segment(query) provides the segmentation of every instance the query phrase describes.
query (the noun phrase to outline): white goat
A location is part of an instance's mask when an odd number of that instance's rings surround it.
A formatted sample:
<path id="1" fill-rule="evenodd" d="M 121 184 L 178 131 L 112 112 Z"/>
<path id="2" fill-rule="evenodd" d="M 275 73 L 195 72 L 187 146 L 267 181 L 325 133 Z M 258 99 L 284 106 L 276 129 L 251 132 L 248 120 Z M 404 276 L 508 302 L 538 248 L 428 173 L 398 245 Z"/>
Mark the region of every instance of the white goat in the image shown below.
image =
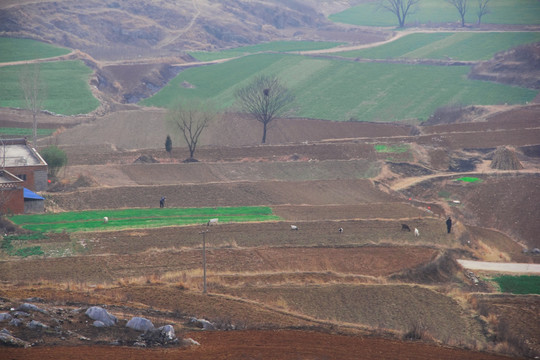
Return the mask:
<path id="1" fill-rule="evenodd" d="M 218 218 L 212 218 L 214 219 L 210 219 L 207 224 L 207 226 L 213 225 L 217 225 L 218 223 Z"/>
<path id="2" fill-rule="evenodd" d="M 105 224 L 108 223 L 108 219 L 109 220 L 107 216 L 106 215 L 103 219 L 103 221 Z"/>
<path id="3" fill-rule="evenodd" d="M 298 230 L 298 227 L 295 225 L 291 225 L 291 230 Z"/>
<path id="4" fill-rule="evenodd" d="M 416 238 L 417 237 L 419 236 L 419 231 L 416 227 L 414 230 L 414 234 Z"/>

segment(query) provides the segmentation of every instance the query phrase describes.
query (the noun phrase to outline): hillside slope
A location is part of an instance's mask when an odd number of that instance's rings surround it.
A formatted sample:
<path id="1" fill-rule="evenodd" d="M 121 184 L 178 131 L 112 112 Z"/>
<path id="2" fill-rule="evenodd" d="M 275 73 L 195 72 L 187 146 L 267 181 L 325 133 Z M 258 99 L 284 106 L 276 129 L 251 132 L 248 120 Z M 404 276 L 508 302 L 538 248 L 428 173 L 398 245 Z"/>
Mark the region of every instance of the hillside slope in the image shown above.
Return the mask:
<path id="1" fill-rule="evenodd" d="M 118 0 L 105 3 L 95 0 L 83 1 L 66 0 L 51 2 L 47 1 L 1 2 L 0 7 L 0 35 L 12 37 L 28 37 L 84 51 L 96 58 L 121 59 L 128 58 L 166 56 L 187 50 L 208 50 L 255 43 L 296 36 L 301 38 L 304 31 L 338 27 L 328 21 L 315 7 L 325 8 L 324 2 L 269 0 L 253 2 L 228 0 L 216 2 L 205 0 L 174 2 L 163 0 L 140 0 L 136 1 Z"/>

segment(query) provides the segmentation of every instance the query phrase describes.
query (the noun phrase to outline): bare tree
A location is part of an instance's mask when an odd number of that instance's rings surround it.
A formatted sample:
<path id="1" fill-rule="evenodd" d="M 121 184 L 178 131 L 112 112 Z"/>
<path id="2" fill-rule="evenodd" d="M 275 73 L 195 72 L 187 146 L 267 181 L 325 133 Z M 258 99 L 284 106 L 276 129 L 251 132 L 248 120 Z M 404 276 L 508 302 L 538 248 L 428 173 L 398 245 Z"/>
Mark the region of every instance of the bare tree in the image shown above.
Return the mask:
<path id="1" fill-rule="evenodd" d="M 167 121 L 175 128 L 180 131 L 189 149 L 190 157 L 185 161 L 190 162 L 195 162 L 194 154 L 200 138 L 201 134 L 218 115 L 212 106 L 207 103 L 193 100 L 193 101 L 178 104 L 169 110 L 167 117 Z"/>
<path id="2" fill-rule="evenodd" d="M 490 9 L 488 8 L 488 4 L 490 0 L 478 0 L 478 5 L 477 12 L 476 12 L 478 20 L 477 24 L 480 25 L 482 17 L 487 14 L 490 13 Z"/>
<path id="3" fill-rule="evenodd" d="M 262 143 L 266 143 L 267 130 L 268 124 L 278 117 L 283 114 L 287 106 L 294 101 L 294 95 L 283 85 L 278 77 L 274 75 L 262 75 L 256 77 L 252 82 L 245 87 L 238 90 L 235 95 L 239 104 L 243 111 L 252 115 L 258 121 L 263 124 L 263 130 Z"/>
<path id="4" fill-rule="evenodd" d="M 400 28 L 404 27 L 406 22 L 406 17 L 410 14 L 414 12 L 416 6 L 420 0 L 379 0 L 378 8 L 388 11 L 392 13 L 397 17 Z"/>
<path id="5" fill-rule="evenodd" d="M 447 2 L 455 7 L 460 15 L 461 19 L 461 26 L 464 27 L 465 25 L 465 17 L 467 10 L 467 0 L 446 0 Z"/>
<path id="6" fill-rule="evenodd" d="M 39 64 L 34 64 L 33 66 L 27 65 L 22 68 L 19 74 L 19 80 L 20 86 L 24 94 L 26 108 L 32 113 L 33 121 L 33 146 L 37 147 L 37 116 L 42 109 L 44 101 L 46 97 L 46 90 L 41 78 L 40 69 Z"/>

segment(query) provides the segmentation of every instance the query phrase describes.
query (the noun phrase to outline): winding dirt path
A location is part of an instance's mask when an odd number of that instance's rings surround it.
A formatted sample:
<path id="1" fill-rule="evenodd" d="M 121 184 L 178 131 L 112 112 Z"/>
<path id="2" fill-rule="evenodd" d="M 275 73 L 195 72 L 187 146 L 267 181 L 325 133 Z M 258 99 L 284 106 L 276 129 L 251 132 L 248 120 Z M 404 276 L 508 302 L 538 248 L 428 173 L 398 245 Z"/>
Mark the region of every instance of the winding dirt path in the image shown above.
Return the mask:
<path id="1" fill-rule="evenodd" d="M 500 174 L 504 171 L 501 170 L 487 169 L 482 171 L 462 172 L 439 173 L 422 176 L 414 177 L 409 177 L 400 179 L 393 183 L 390 188 L 395 191 L 400 191 L 408 188 L 424 181 L 429 180 L 440 178 L 447 178 L 457 176 L 476 175 L 476 176 Z M 536 169 L 524 169 L 522 170 L 512 170 L 513 173 L 526 174 L 540 174 L 540 171 Z"/>

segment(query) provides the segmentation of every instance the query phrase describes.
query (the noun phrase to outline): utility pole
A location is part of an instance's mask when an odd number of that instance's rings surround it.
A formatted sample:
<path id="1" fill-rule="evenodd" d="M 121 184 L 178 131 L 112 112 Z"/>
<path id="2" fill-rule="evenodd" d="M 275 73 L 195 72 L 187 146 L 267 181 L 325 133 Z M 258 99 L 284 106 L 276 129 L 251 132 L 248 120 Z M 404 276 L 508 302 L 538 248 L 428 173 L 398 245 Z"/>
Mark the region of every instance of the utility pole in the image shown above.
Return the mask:
<path id="1" fill-rule="evenodd" d="M 209 231 L 206 229 L 200 233 L 203 237 L 203 294 L 206 294 L 207 292 L 206 269 L 206 240 L 205 242 L 206 233 Z"/>

